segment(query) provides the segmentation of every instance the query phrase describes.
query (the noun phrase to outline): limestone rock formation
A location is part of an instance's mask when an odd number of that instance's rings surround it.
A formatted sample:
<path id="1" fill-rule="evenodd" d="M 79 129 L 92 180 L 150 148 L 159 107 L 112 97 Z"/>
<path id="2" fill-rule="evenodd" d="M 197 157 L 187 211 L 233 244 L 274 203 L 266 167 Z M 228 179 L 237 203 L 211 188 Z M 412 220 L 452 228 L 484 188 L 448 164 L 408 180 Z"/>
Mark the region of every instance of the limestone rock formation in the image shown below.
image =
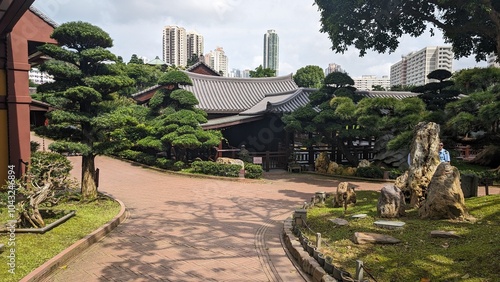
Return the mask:
<path id="1" fill-rule="evenodd" d="M 351 204 L 352 203 L 356 203 L 356 194 L 354 190 L 354 188 L 350 187 L 348 182 L 340 182 L 337 188 L 336 193 L 333 200 L 333 206 L 336 207 L 344 207 L 344 209 L 347 209 L 347 205 Z"/>
<path id="2" fill-rule="evenodd" d="M 467 211 L 463 194 L 460 184 L 460 174 L 457 168 L 447 163 L 441 163 L 437 168 L 435 173 L 427 189 L 427 197 L 423 204 L 419 210 L 419 216 L 424 219 L 465 219 L 470 217 Z"/>
<path id="3" fill-rule="evenodd" d="M 328 166 L 327 173 L 330 174 L 335 174 L 336 169 L 340 166 L 335 162 L 331 161 Z"/>
<path id="4" fill-rule="evenodd" d="M 438 124 L 431 122 L 427 123 L 421 122 L 414 128 L 414 138 L 412 143 L 410 152 L 411 160 L 411 164 L 408 171 L 406 182 L 400 179 L 396 180 L 396 187 L 402 190 L 405 196 L 409 198 L 409 202 L 412 207 L 420 207 L 422 202 L 425 198 L 427 188 L 437 167 L 440 163 L 438 153 L 440 140 L 439 135 L 440 129 Z"/>
<path id="5" fill-rule="evenodd" d="M 244 162 L 240 159 L 235 159 L 224 157 L 219 157 L 218 159 L 217 157 L 216 163 L 227 164 L 233 164 L 240 165 L 242 170 L 244 170 Z"/>
<path id="6" fill-rule="evenodd" d="M 380 194 L 377 206 L 377 212 L 378 216 L 385 218 L 397 218 L 405 215 L 405 199 L 402 191 L 398 188 L 393 185 L 385 185 L 381 190 L 381 194 Z"/>
<path id="7" fill-rule="evenodd" d="M 362 167 L 370 167 L 371 165 L 370 161 L 369 161 L 365 159 L 362 160 L 361 159 L 357 167 L 359 168 Z"/>
<path id="8" fill-rule="evenodd" d="M 330 159 L 328 153 L 326 152 L 321 152 L 315 161 L 315 170 L 320 173 L 326 173 L 328 169 L 330 163 Z"/>

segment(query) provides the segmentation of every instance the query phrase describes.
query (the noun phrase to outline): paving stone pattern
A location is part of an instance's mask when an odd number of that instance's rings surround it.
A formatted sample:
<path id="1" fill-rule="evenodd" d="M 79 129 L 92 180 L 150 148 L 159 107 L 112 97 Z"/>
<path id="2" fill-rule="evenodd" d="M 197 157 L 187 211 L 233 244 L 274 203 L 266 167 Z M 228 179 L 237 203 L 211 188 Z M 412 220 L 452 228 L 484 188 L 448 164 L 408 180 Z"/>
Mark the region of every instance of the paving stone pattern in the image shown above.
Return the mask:
<path id="1" fill-rule="evenodd" d="M 307 281 L 294 266 L 283 248 L 280 237 L 285 219 L 318 191 L 334 192 L 339 182 L 330 178 L 301 173 L 289 173 L 282 171 L 267 172 L 264 180 L 253 180 L 233 181 L 189 177 L 166 173 L 107 157 L 97 157 L 96 165 L 100 170 L 100 181 L 99 190 L 123 201 L 128 208 L 128 218 L 107 236 L 74 258 L 50 277 L 47 281 L 201 281 Z M 380 190 L 384 183 L 350 182 L 359 190 Z M 73 174 L 78 178 L 81 171 L 81 157 L 69 157 L 74 165 Z"/>

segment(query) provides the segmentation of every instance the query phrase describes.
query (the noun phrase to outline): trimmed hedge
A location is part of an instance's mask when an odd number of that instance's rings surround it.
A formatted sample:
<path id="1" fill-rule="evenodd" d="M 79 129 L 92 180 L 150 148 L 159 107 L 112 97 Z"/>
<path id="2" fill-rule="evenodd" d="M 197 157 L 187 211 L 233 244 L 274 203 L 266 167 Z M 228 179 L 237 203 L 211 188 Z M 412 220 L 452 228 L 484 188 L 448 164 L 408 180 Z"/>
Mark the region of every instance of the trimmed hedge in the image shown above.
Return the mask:
<path id="1" fill-rule="evenodd" d="M 258 179 L 262 177 L 263 169 L 261 165 L 249 163 L 245 163 L 245 178 Z"/>
<path id="2" fill-rule="evenodd" d="M 130 150 L 125 150 L 119 153 L 118 152 L 118 156 L 122 158 L 134 161 L 144 164 L 153 166 L 157 163 L 157 159 L 155 156 L 138 151 Z"/>
<path id="3" fill-rule="evenodd" d="M 217 163 L 210 161 L 196 161 L 191 164 L 191 168 L 192 168 L 194 173 L 206 174 L 210 175 L 221 176 L 235 177 L 239 177 L 239 173 L 241 169 L 241 165 L 231 164 L 223 164 Z"/>
<path id="4" fill-rule="evenodd" d="M 384 175 L 384 171 L 381 168 L 377 167 L 361 167 L 356 169 L 355 176 L 359 177 L 368 178 L 382 179 Z"/>

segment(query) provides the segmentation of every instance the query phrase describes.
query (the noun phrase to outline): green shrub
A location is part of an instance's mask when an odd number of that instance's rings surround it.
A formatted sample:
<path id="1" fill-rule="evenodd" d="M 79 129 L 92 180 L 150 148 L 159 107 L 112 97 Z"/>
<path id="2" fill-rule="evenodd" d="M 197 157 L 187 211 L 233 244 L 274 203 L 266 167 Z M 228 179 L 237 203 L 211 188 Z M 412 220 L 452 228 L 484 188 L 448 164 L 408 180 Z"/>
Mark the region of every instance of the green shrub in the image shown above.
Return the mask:
<path id="1" fill-rule="evenodd" d="M 122 158 L 134 161 L 136 161 L 138 160 L 138 156 L 142 153 L 141 152 L 128 149 L 118 153 L 118 156 Z"/>
<path id="2" fill-rule="evenodd" d="M 186 164 L 182 161 L 176 161 L 173 165 L 173 170 L 178 171 L 179 171 L 186 167 Z"/>
<path id="3" fill-rule="evenodd" d="M 262 177 L 263 170 L 261 165 L 257 164 L 247 163 L 245 163 L 245 178 L 258 179 Z"/>
<path id="4" fill-rule="evenodd" d="M 156 156 L 151 155 L 143 152 L 131 150 L 129 149 L 118 153 L 118 156 L 122 158 L 141 163 L 147 165 L 155 165 L 157 160 Z"/>
<path id="5" fill-rule="evenodd" d="M 163 169 L 171 169 L 174 165 L 174 161 L 166 158 L 157 158 L 156 161 L 155 166 L 156 166 Z"/>
<path id="6" fill-rule="evenodd" d="M 400 176 L 405 172 L 398 169 L 391 169 L 389 172 L 389 179 L 395 179 Z"/>
<path id="7" fill-rule="evenodd" d="M 38 142 L 34 141 L 30 141 L 30 148 L 32 153 L 38 151 L 38 150 L 40 146 L 40 144 Z"/>
<path id="8" fill-rule="evenodd" d="M 191 168 L 192 168 L 194 173 L 199 173 L 203 174 L 219 176 L 238 177 L 241 169 L 241 165 L 231 164 L 223 164 L 217 163 L 210 161 L 196 161 L 191 164 Z"/>
<path id="9" fill-rule="evenodd" d="M 382 169 L 378 167 L 359 167 L 361 168 L 357 168 L 355 175 L 355 176 L 359 177 L 370 178 L 382 179 L 384 175 L 384 173 Z"/>

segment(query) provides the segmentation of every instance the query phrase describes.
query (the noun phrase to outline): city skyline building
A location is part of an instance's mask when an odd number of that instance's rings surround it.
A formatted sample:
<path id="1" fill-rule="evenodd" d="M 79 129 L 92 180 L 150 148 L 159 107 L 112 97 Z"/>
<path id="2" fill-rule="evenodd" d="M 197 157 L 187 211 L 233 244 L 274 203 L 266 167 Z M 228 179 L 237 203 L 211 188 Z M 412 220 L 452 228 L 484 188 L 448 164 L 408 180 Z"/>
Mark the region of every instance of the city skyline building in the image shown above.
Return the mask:
<path id="1" fill-rule="evenodd" d="M 277 77 L 279 73 L 279 37 L 275 30 L 268 30 L 264 36 L 263 57 L 263 68 L 267 68 L 275 70 Z"/>
<path id="2" fill-rule="evenodd" d="M 403 86 L 419 86 L 434 81 L 427 78 L 427 75 L 431 72 L 438 69 L 444 69 L 453 72 L 453 62 L 454 54 L 451 46 L 428 46 L 418 51 L 412 52 L 406 55 L 402 56 L 401 61 L 391 65 L 390 72 L 390 87 L 398 85 Z"/>
<path id="3" fill-rule="evenodd" d="M 175 26 L 165 26 L 163 30 L 163 61 L 170 65 L 181 66 L 186 66 L 187 62 L 187 36 L 186 31 L 183 27 Z"/>
<path id="4" fill-rule="evenodd" d="M 354 82 L 355 82 L 354 87 L 358 90 L 365 90 L 372 91 L 374 86 L 380 86 L 384 88 L 385 90 L 389 90 L 390 88 L 390 80 L 389 76 L 383 76 L 380 78 L 375 75 L 361 75 L 363 76 L 357 78 L 353 78 Z"/>
<path id="5" fill-rule="evenodd" d="M 54 82 L 54 78 L 45 72 L 41 72 L 38 68 L 31 68 L 31 70 L 29 72 L 29 79 L 34 83 L 38 85 L 50 82 Z"/>
<path id="6" fill-rule="evenodd" d="M 222 74 L 222 76 L 228 77 L 230 75 L 228 69 L 228 59 L 222 47 L 217 47 L 215 50 L 211 51 L 204 56 L 204 62 L 218 72 Z"/>
<path id="7" fill-rule="evenodd" d="M 487 66 L 490 67 L 495 67 L 500 68 L 500 62 L 497 61 L 497 56 L 493 53 L 489 55 L 487 59 Z"/>
<path id="8" fill-rule="evenodd" d="M 331 73 L 336 72 L 343 72 L 343 70 L 340 65 L 334 63 L 330 63 L 326 69 L 324 70 L 325 74 L 325 76 Z"/>
<path id="9" fill-rule="evenodd" d="M 168 26 L 165 26 L 163 30 L 163 61 L 168 64 L 181 67 L 185 67 L 189 59 L 195 54 L 198 56 L 203 55 L 204 51 L 204 40 L 202 35 L 196 32 L 186 32 L 185 28 L 177 26 L 172 25 Z"/>
<path id="10" fill-rule="evenodd" d="M 204 53 L 204 40 L 203 36 L 198 33 L 193 31 L 194 32 L 188 32 L 187 35 L 187 58 L 188 60 L 192 58 L 194 54 L 198 57 L 203 55 Z"/>

